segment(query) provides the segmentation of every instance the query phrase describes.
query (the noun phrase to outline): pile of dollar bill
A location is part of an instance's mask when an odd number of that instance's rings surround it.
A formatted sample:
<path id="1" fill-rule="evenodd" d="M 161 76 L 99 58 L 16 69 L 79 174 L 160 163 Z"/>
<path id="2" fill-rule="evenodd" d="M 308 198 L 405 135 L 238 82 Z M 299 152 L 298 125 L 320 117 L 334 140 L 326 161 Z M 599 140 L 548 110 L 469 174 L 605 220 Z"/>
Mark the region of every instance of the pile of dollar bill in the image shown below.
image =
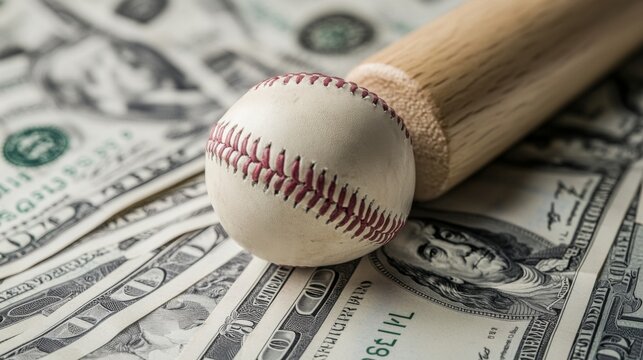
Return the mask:
<path id="1" fill-rule="evenodd" d="M 453 0 L 352 1 L 164 0 L 17 0 L 0 2 L 0 337 L 0 359 L 198 359 L 567 359 L 641 359 L 643 355 L 643 280 L 638 276 L 643 262 L 643 206 L 638 200 L 643 167 L 643 54 L 636 55 L 492 164 L 439 200 L 415 204 L 410 221 L 397 238 L 369 256 L 344 264 L 313 269 L 278 266 L 253 257 L 229 239 L 207 199 L 202 173 L 204 144 L 210 127 L 245 90 L 266 77 L 290 71 L 317 71 L 341 75 L 369 54 L 460 3 Z"/>

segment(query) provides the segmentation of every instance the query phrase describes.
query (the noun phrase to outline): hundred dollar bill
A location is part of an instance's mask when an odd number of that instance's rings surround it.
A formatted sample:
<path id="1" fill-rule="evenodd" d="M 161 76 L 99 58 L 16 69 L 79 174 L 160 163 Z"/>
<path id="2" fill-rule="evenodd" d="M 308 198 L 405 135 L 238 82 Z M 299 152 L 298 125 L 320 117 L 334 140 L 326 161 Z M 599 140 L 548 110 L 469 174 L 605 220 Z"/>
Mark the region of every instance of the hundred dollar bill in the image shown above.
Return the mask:
<path id="1" fill-rule="evenodd" d="M 252 57 L 265 62 L 271 57 L 289 71 L 324 71 L 336 75 L 343 75 L 367 56 L 408 32 L 422 25 L 459 4 L 462 0 L 447 0 L 424 2 L 403 0 L 394 6 L 384 1 L 328 1 L 321 3 L 313 1 L 294 2 L 288 0 L 265 3 L 253 0 L 247 1 L 211 1 L 187 0 L 170 6 L 166 0 L 148 0 L 145 6 L 136 6 L 137 1 L 105 0 L 87 3 L 82 3 L 67 0 L 60 2 L 67 5 L 83 18 L 101 27 L 116 27 L 124 31 L 136 32 L 198 55 L 209 47 L 235 48 L 244 43 L 254 51 Z M 191 26 L 183 26 L 185 17 L 191 18 Z M 294 8 L 298 16 L 291 16 Z"/>
<path id="2" fill-rule="evenodd" d="M 369 55 L 381 49 L 404 34 L 421 26 L 463 2 L 459 0 L 446 0 L 425 2 L 400 0 L 393 7 L 389 2 L 383 1 L 301 1 L 282 0 L 269 3 L 253 0 L 234 1 L 239 14 L 237 18 L 252 40 L 262 44 L 269 44 L 270 51 L 279 58 L 300 64 L 310 70 L 327 72 L 333 75 L 343 75 Z M 294 11 L 298 16 L 292 16 Z"/>
<path id="3" fill-rule="evenodd" d="M 130 232 L 134 233 L 155 227 L 168 221 L 175 220 L 177 215 L 207 207 L 210 203 L 207 194 L 204 176 L 200 174 L 171 188 L 156 194 L 138 203 L 133 205 L 111 218 L 106 222 L 74 243 L 71 247 L 90 242 L 99 237 L 103 237 L 109 234 Z"/>
<path id="4" fill-rule="evenodd" d="M 135 5 L 136 1 L 124 1 L 104 0 L 88 3 L 81 3 L 65 0 L 56 3 L 66 4 L 68 11 L 98 27 L 109 29 L 113 32 L 123 33 L 123 37 L 134 36 L 156 43 L 165 48 L 177 49 L 182 52 L 187 52 L 197 60 L 190 67 L 191 72 L 199 74 L 195 77 L 205 86 L 218 85 L 210 91 L 214 94 L 234 101 L 252 86 L 265 79 L 285 72 L 306 71 L 312 69 L 293 59 L 277 57 L 270 45 L 257 43 L 245 35 L 246 31 L 242 26 L 241 15 L 235 3 L 228 1 L 216 1 L 208 2 L 188 0 L 175 3 L 170 7 L 165 1 L 150 1 L 144 9 Z M 191 20 L 191 26 L 184 26 L 184 20 L 188 16 Z"/>
<path id="5" fill-rule="evenodd" d="M 569 359 L 625 359 L 631 360 L 643 358 L 643 349 L 640 345 L 643 341 L 643 283 L 640 272 L 643 265 L 643 229 L 640 224 L 635 223 L 636 207 L 633 203 L 621 226 L 607 260 L 592 291 L 591 297 L 581 321 L 576 330 L 576 336 L 569 355 Z"/>
<path id="6" fill-rule="evenodd" d="M 199 85 L 184 64 L 161 49 L 136 39 L 118 37 L 102 29 L 95 29 L 81 19 L 69 17 L 59 9 L 28 2 L 11 2 L 12 6 L 25 6 L 22 20 L 5 35 L 12 51 L 0 52 L 0 145 L 3 155 L 0 159 L 0 257 L 0 279 L 17 273 L 54 254 L 128 206 L 201 170 L 204 136 L 223 110 L 223 103 Z"/>
<path id="7" fill-rule="evenodd" d="M 504 201 L 497 196 L 481 196 L 476 202 L 486 204 L 488 210 L 479 214 L 456 211 L 455 197 L 427 207 L 417 207 L 408 224 L 397 238 L 357 263 L 316 269 L 310 277 L 299 282 L 300 294 L 279 314 L 264 317 L 245 342 L 237 358 L 282 359 L 315 358 L 327 359 L 428 358 L 452 359 L 473 358 L 504 359 L 543 358 L 552 339 L 569 329 L 570 324 L 561 324 L 565 312 L 582 312 L 570 298 L 577 292 L 588 292 L 574 283 L 583 276 L 582 259 L 591 256 L 592 242 L 613 238 L 623 213 L 620 206 L 624 198 L 632 199 L 640 178 L 638 172 L 627 173 L 614 201 L 618 206 L 609 208 L 596 197 L 593 204 L 578 202 L 576 215 L 569 216 L 576 200 L 568 198 L 567 220 L 572 220 L 569 225 L 553 228 L 549 234 L 546 227 L 535 226 L 541 221 L 547 222 L 548 206 L 542 207 L 544 201 L 536 201 L 531 210 L 533 215 L 520 222 L 508 222 L 510 205 L 515 201 L 524 204 L 548 195 L 553 201 L 555 187 L 550 187 L 545 176 L 537 176 L 514 185 L 510 196 Z M 490 194 L 489 186 L 509 186 L 502 178 L 508 174 L 492 168 L 486 173 L 463 185 L 477 189 L 477 194 Z M 454 338 L 467 338 L 467 346 L 453 347 Z"/>
<path id="8" fill-rule="evenodd" d="M 23 288 L 19 293 L 5 294 L 4 290 L 33 278 L 35 274 L 40 274 L 41 269 L 48 269 L 52 263 L 57 263 L 66 259 L 73 259 L 81 253 L 109 245 L 115 242 L 120 242 L 137 234 L 154 234 L 167 226 L 180 221 L 176 217 L 191 216 L 198 216 L 203 213 L 211 213 L 208 209 L 209 203 L 202 175 L 156 195 L 134 206 L 115 216 L 95 230 L 86 235 L 54 257 L 25 271 L 8 278 L 0 286 L 0 304 L 10 300 L 30 288 Z M 203 227 L 210 224 L 205 224 L 197 227 Z M 84 250 L 76 250 L 82 246 Z M 213 215 L 212 221 L 216 220 Z M 193 228 L 186 231 L 197 229 Z M 74 254 L 70 254 L 73 250 Z"/>
<path id="9" fill-rule="evenodd" d="M 183 51 L 198 53 L 205 47 L 224 45 L 236 45 L 246 43 L 250 40 L 248 34 L 241 21 L 239 11 L 235 2 L 226 0 L 205 1 L 195 0 L 186 0 L 172 3 L 165 0 L 147 0 L 145 6 L 140 6 L 140 0 L 100 0 L 89 2 L 80 2 L 64 0 L 54 2 L 63 5 L 79 17 L 101 28 L 115 28 L 149 38 L 155 38 L 165 45 L 177 47 Z M 189 25 L 184 21 L 190 19 Z"/>
<path id="10" fill-rule="evenodd" d="M 89 243 L 77 247 L 31 269 L 21 275 L 21 279 L 3 285 L 0 290 L 0 339 L 6 339 L 20 333 L 25 329 L 41 323 L 43 319 L 72 298 L 85 291 L 130 259 L 163 246 L 167 242 L 187 232 L 213 224 L 215 220 L 210 207 L 179 216 L 173 221 L 158 227 L 147 230 L 136 235 L 123 238 L 116 242 L 114 238 L 98 238 L 97 242 Z M 218 224 L 215 229 L 220 236 L 224 238 L 228 236 Z"/>
<path id="11" fill-rule="evenodd" d="M 140 256 L 131 260 L 137 262 L 137 266 L 123 276 L 122 266 L 92 288 L 69 301 L 50 316 L 38 327 L 17 336 L 0 345 L 1 358 L 11 358 L 36 359 L 58 351 L 92 334 L 100 333 L 100 338 L 106 341 L 112 337 L 134 320 L 138 319 L 177 295 L 201 278 L 239 253 L 241 249 L 233 242 L 219 236 L 211 226 L 183 236 L 162 249 L 153 256 Z M 140 257 L 146 260 L 141 264 Z"/>
<path id="12" fill-rule="evenodd" d="M 242 252 L 197 282 L 182 293 L 146 315 L 130 324 L 113 338 L 99 348 L 93 351 L 91 346 L 72 345 L 79 350 L 78 354 L 87 353 L 83 358 L 92 359 L 108 359 L 128 358 L 132 356 L 148 359 L 176 359 L 182 348 L 213 311 L 251 259 L 251 255 L 246 252 Z"/>
<path id="13" fill-rule="evenodd" d="M 281 304 L 287 304 L 292 297 L 297 295 L 297 288 L 289 285 L 295 268 L 271 264 L 261 259 L 255 258 L 231 288 L 226 296 L 184 349 L 179 359 L 214 359 L 218 360 L 233 359 L 243 346 L 246 340 L 264 316 L 270 316 L 268 312 L 281 311 Z M 296 276 L 295 284 L 308 276 L 310 271 L 301 268 Z"/>

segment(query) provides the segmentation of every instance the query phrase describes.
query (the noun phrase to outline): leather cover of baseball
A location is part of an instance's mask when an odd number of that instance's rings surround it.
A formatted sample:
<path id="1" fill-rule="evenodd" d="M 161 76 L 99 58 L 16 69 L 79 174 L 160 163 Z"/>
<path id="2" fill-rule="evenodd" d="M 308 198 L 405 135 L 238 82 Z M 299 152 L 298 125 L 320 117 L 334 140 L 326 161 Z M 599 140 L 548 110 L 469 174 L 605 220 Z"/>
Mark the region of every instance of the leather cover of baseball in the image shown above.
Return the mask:
<path id="1" fill-rule="evenodd" d="M 415 183 L 415 167 L 410 137 L 402 121 L 384 101 L 365 89 L 339 78 L 316 74 L 299 73 L 270 78 L 251 89 L 233 105 L 211 131 L 206 147 L 206 181 L 211 202 L 225 229 L 238 243 L 256 256 L 281 265 L 318 266 L 342 263 L 367 254 L 392 239 L 405 222 L 411 207 Z"/>

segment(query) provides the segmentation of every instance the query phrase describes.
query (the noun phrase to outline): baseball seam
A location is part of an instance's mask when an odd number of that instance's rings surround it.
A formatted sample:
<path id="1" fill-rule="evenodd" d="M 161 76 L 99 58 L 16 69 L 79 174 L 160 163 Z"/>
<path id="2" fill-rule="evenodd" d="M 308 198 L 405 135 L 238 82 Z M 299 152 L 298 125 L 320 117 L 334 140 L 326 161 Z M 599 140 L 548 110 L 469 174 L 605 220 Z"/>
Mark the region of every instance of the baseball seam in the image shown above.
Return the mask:
<path id="1" fill-rule="evenodd" d="M 380 105 L 382 110 L 389 115 L 392 120 L 395 121 L 406 138 L 412 145 L 412 139 L 408 130 L 404 123 L 403 119 L 382 99 L 374 93 L 364 88 L 359 86 L 355 83 L 338 77 L 333 77 L 318 73 L 305 73 L 291 73 L 266 79 L 252 88 L 256 90 L 263 87 L 270 87 L 279 82 L 285 85 L 292 81 L 298 85 L 306 79 L 308 84 L 313 85 L 319 81 L 324 87 L 333 86 L 339 89 L 347 89 L 353 95 L 358 95 L 364 100 L 370 99 L 371 103 L 375 106 Z"/>
<path id="2" fill-rule="evenodd" d="M 229 122 L 219 122 L 211 131 L 206 147 L 207 154 L 218 161 L 220 165 L 225 164 L 227 169 L 233 168 L 233 173 L 241 171 L 244 181 L 250 176 L 253 186 L 260 183 L 264 185 L 264 191 L 273 190 L 275 196 L 282 196 L 285 202 L 290 201 L 295 208 L 307 198 L 305 212 L 309 211 L 321 203 L 315 218 L 326 218 L 326 224 L 334 224 L 336 230 L 341 230 L 345 233 L 352 232 L 351 238 L 359 237 L 360 241 L 368 240 L 377 244 L 383 244 L 391 240 L 405 223 L 405 216 L 393 215 L 389 211 L 384 211 L 372 201 L 367 203 L 367 196 L 359 196 L 357 190 L 349 195 L 347 190 L 348 184 L 338 189 L 337 175 L 333 176 L 326 188 L 327 170 L 315 173 L 315 163 L 311 163 L 301 177 L 302 161 L 299 155 L 286 167 L 286 150 L 281 150 L 274 161 L 275 166 L 271 166 L 271 143 L 259 150 L 260 137 L 251 139 L 251 133 L 243 134 L 244 129 L 233 124 L 228 130 Z M 337 200 L 333 199 L 338 190 Z"/>

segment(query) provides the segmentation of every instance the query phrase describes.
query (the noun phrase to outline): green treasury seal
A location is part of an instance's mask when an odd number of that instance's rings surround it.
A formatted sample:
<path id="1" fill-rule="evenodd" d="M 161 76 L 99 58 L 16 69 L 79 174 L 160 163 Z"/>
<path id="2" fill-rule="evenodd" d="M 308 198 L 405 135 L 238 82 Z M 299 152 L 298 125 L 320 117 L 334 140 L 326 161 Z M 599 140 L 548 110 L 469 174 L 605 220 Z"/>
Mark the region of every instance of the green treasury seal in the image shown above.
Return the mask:
<path id="1" fill-rule="evenodd" d="M 326 54 L 345 54 L 371 41 L 374 35 L 374 30 L 372 26 L 363 20 L 349 14 L 326 14 L 312 21 L 303 28 L 299 36 L 299 41 L 302 46 L 307 49 L 314 52 Z"/>
<path id="2" fill-rule="evenodd" d="M 3 149 L 3 154 L 7 161 L 17 166 L 32 167 L 37 167 L 52 162 L 65 152 L 68 147 L 68 139 L 66 134 L 58 128 L 47 126 L 42 126 L 38 127 L 30 127 L 14 133 L 9 136 L 6 140 Z"/>

